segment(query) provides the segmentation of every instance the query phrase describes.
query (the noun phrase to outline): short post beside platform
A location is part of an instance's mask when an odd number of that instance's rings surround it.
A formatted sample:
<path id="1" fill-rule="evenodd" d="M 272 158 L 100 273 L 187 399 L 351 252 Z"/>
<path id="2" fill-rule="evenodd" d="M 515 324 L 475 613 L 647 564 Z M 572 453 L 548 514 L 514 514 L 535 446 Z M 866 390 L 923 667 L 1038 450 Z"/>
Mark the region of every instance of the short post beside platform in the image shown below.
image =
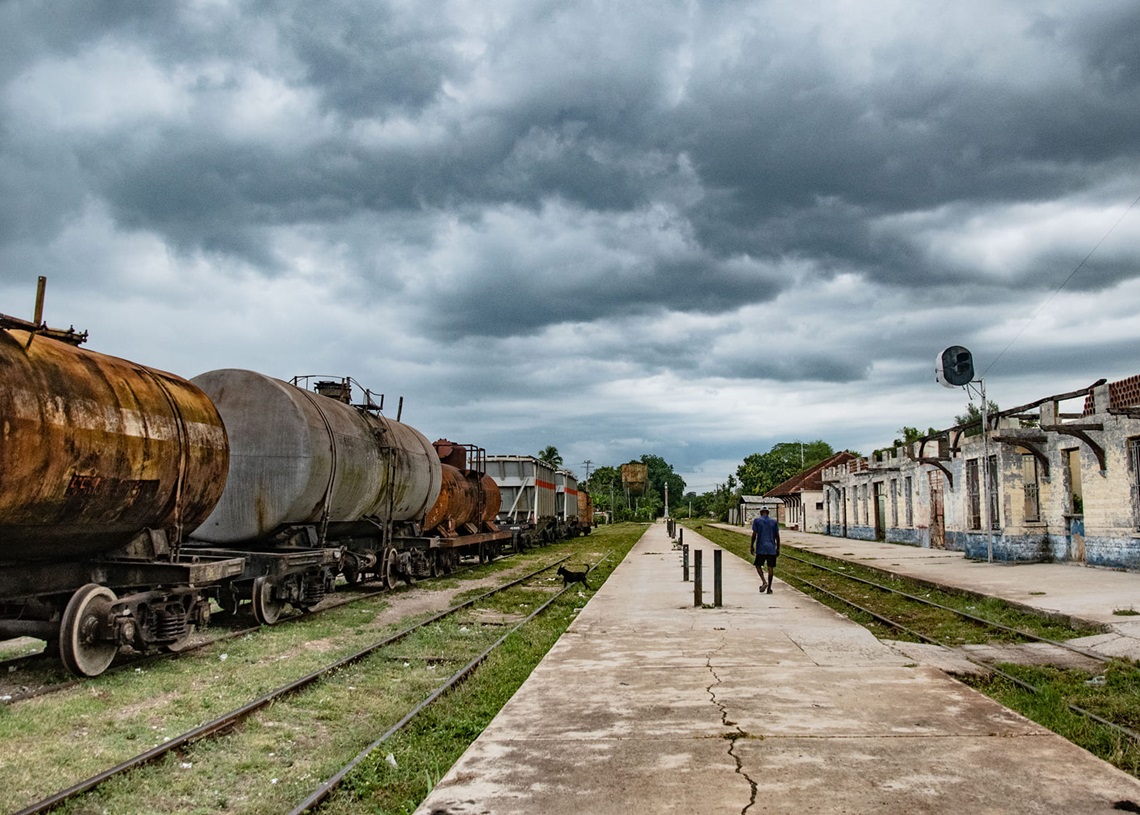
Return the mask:
<path id="1" fill-rule="evenodd" d="M 722 550 L 718 549 L 713 552 L 714 580 L 714 607 L 718 608 L 722 607 Z"/>
<path id="2" fill-rule="evenodd" d="M 702 560 L 703 550 L 697 548 L 694 553 L 694 607 L 701 607 L 703 598 L 702 595 Z"/>

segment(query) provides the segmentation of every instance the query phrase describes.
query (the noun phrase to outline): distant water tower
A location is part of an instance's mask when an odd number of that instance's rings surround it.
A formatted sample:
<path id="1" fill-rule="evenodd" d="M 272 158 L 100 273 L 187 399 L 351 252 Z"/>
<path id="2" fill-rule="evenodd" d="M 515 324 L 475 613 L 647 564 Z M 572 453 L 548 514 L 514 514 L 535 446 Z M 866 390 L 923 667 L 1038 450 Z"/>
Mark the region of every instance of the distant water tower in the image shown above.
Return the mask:
<path id="1" fill-rule="evenodd" d="M 649 482 L 647 465 L 639 462 L 631 462 L 622 465 L 622 483 L 628 494 L 636 496 L 642 495 L 646 491 Z"/>

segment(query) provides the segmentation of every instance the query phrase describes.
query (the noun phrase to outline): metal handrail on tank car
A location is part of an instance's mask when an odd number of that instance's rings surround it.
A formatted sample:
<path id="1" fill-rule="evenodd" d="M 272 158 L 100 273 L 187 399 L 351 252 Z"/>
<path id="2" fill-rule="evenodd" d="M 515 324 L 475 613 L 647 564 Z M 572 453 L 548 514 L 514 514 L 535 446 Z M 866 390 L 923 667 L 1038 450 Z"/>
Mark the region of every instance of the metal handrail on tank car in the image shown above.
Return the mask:
<path id="1" fill-rule="evenodd" d="M 293 376 L 288 382 L 304 391 L 312 380 L 317 380 L 318 385 L 323 381 L 339 381 L 340 385 L 349 389 L 349 399 L 348 404 L 358 409 L 371 412 L 380 412 L 384 411 L 385 393 L 375 393 L 370 389 L 363 386 L 355 378 L 333 375 L 311 374 Z M 351 391 L 354 387 L 363 393 L 364 399 L 362 403 L 355 404 L 351 403 Z M 403 397 L 400 397 L 399 412 L 402 413 Z M 378 405 L 373 399 L 373 395 L 378 395 L 380 400 Z M 302 388 L 302 382 L 306 386 Z"/>

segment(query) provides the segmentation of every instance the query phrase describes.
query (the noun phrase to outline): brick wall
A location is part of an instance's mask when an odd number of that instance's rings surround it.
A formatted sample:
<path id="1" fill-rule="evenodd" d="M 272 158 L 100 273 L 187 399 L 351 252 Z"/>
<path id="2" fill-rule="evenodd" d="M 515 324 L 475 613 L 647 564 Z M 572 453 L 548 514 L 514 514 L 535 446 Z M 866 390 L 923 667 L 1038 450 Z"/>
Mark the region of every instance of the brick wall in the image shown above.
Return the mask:
<path id="1" fill-rule="evenodd" d="M 1140 374 L 1108 384 L 1110 399 L 1110 408 L 1117 409 L 1132 406 L 1140 405 Z M 1086 398 L 1083 411 L 1086 416 L 1094 413 L 1093 399 L 1090 393 Z"/>

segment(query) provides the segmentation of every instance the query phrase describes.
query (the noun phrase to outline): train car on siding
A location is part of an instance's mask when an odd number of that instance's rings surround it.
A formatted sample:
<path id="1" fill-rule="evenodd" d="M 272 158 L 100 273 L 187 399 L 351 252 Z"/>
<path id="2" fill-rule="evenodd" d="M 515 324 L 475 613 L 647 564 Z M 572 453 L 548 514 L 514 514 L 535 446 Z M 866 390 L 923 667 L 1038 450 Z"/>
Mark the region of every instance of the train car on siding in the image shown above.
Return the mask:
<path id="1" fill-rule="evenodd" d="M 145 651 L 157 648 L 175 649 L 210 618 L 210 601 L 225 581 L 243 572 L 243 561 L 233 558 L 187 557 L 184 538 L 212 512 L 226 481 L 228 450 L 224 426 L 210 399 L 192 383 L 171 373 L 80 348 L 87 334 L 49 329 L 41 323 L 43 280 L 33 322 L 0 315 L 0 417 L 3 423 L 0 450 L 0 637 L 33 636 L 57 644 L 63 663 L 76 675 L 95 676 L 105 671 L 122 645 Z"/>
<path id="2" fill-rule="evenodd" d="M 274 623 L 286 604 L 304 609 L 323 598 L 343 566 L 350 578 L 379 573 L 391 587 L 400 572 L 394 537 L 421 521 L 439 496 L 442 474 L 438 456 L 424 435 L 410 426 L 384 416 L 365 390 L 363 402 L 352 404 L 353 383 L 350 379 L 318 381 L 312 391 L 250 370 L 223 369 L 202 374 L 193 380 L 216 404 L 230 439 L 230 462 L 227 485 L 217 505 L 193 535 L 195 542 L 212 547 L 202 549 L 213 554 L 235 553 L 263 564 L 260 576 L 236 587 L 235 603 L 248 596 L 259 621 Z M 293 568 L 297 558 L 311 558 L 307 569 Z"/>
<path id="3" fill-rule="evenodd" d="M 236 553 L 268 565 L 254 582 L 241 585 L 235 602 L 249 596 L 259 620 L 272 623 L 285 604 L 303 607 L 320 599 L 339 569 L 349 583 L 377 577 L 390 589 L 400 582 L 451 571 L 463 555 L 487 560 L 497 556 L 513 536 L 494 525 L 500 498 L 497 487 L 483 469 L 484 450 L 443 440 L 431 444 L 416 428 L 383 415 L 381 407 L 349 378 L 317 380 L 312 390 L 254 372 L 227 368 L 201 375 L 193 380 L 215 401 L 230 436 L 231 459 L 227 490 L 193 537 L 215 554 Z M 268 569 L 288 552 L 294 559 L 307 553 L 320 558 L 308 572 Z M 353 404 L 354 387 L 364 396 Z"/>
<path id="4" fill-rule="evenodd" d="M 522 455 L 491 455 L 486 458 L 487 471 L 497 484 L 502 496 L 502 504 L 498 514 L 498 524 L 514 532 L 521 547 L 552 542 L 560 538 L 556 504 L 557 489 L 555 467 L 534 457 Z"/>
<path id="5" fill-rule="evenodd" d="M 592 528 L 592 505 L 590 514 L 582 514 L 580 497 L 584 491 L 580 491 L 576 475 L 568 470 L 558 470 L 555 475 L 556 493 L 556 505 L 555 512 L 560 528 L 560 538 L 588 534 Z"/>
<path id="6" fill-rule="evenodd" d="M 594 518 L 594 506 L 591 494 L 585 489 L 579 489 L 578 496 L 578 513 L 579 523 L 586 526 L 581 534 L 588 534 L 595 527 Z"/>

